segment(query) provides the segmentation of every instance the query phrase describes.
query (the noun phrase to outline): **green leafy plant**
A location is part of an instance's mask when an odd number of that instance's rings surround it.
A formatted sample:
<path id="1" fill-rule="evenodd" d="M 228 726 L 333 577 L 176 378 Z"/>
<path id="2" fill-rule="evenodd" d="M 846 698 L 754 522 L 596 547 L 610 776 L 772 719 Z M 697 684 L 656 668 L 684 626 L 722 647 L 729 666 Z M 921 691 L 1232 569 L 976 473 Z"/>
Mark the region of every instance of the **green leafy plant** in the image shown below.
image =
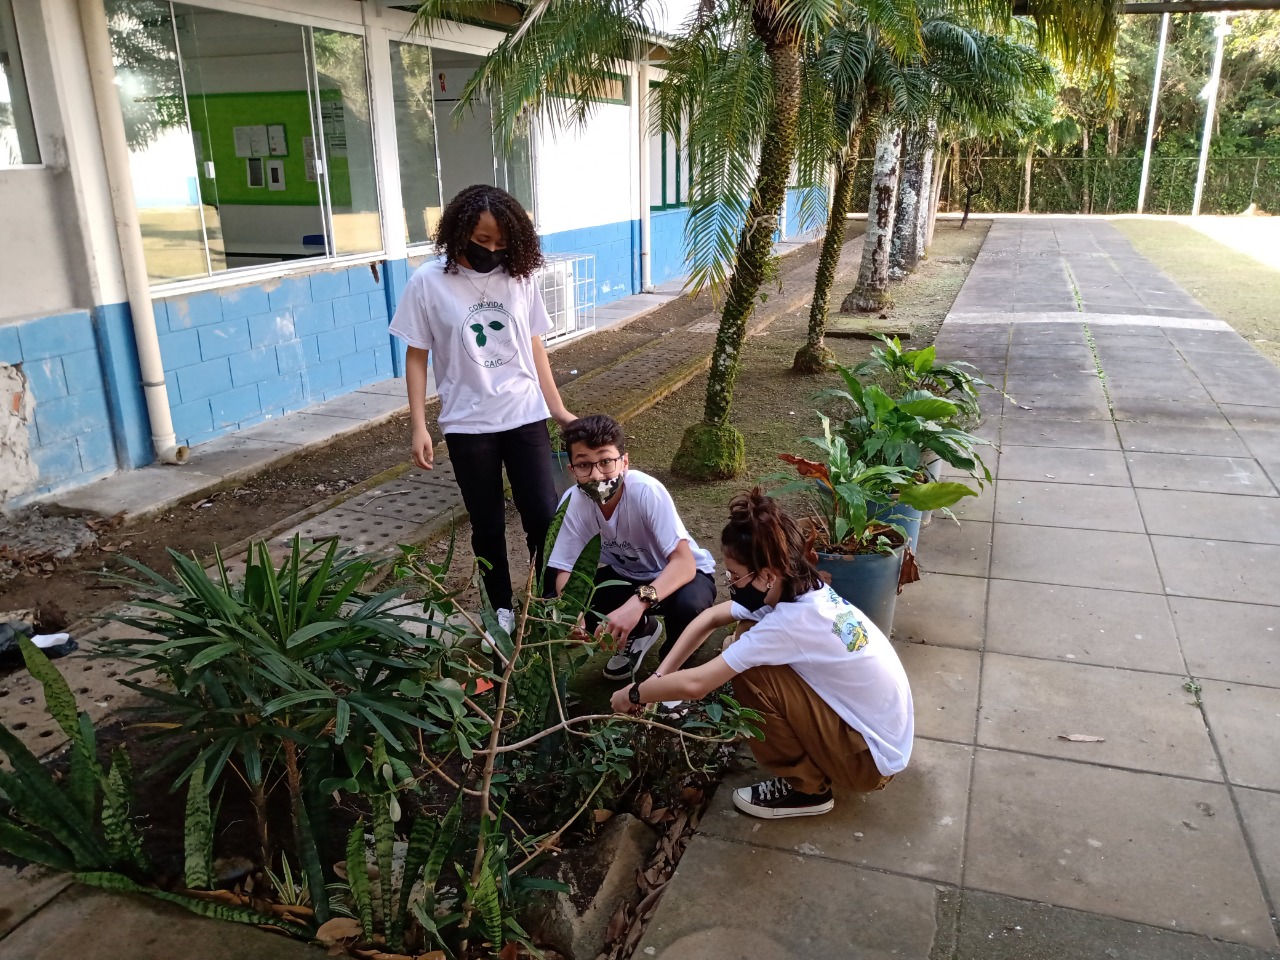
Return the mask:
<path id="1" fill-rule="evenodd" d="M 999 391 L 983 378 L 974 366 L 964 361 L 938 362 L 935 345 L 905 351 L 898 337 L 875 336 L 881 342 L 872 348 L 871 356 L 853 367 L 850 372 L 857 377 L 870 379 L 882 386 L 892 397 L 902 397 L 913 391 L 924 391 L 949 400 L 957 406 L 957 412 L 952 425 L 977 424 L 981 418 L 979 406 L 982 390 Z"/>
<path id="2" fill-rule="evenodd" d="M 941 509 L 974 492 L 966 485 L 948 482 L 917 482 L 911 469 L 900 464 L 870 465 L 852 455 L 844 437 L 834 432 L 829 418 L 820 414 L 824 436 L 803 438 L 821 454 L 817 461 L 790 454 L 780 454 L 780 459 L 794 467 L 801 479 L 795 480 L 788 475 L 772 475 L 768 480 L 790 480 L 772 492 L 779 495 L 796 492 L 805 494 L 820 547 L 824 552 L 854 554 L 890 552 L 903 542 L 906 534 L 900 525 L 880 518 L 884 511 L 879 509 L 896 497 L 901 503 L 919 510 Z"/>

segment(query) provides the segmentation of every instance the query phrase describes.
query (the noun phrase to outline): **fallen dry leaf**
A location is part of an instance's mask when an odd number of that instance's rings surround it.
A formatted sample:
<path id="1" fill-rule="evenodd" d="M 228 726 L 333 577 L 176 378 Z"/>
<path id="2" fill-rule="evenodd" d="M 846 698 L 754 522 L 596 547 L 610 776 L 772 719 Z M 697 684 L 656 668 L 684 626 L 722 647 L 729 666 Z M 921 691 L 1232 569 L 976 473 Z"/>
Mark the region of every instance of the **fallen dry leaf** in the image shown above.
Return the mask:
<path id="1" fill-rule="evenodd" d="M 334 917 L 322 924 L 316 933 L 315 939 L 322 943 L 335 943 L 340 940 L 357 939 L 363 936 L 363 930 L 359 921 L 353 918 L 345 917 Z"/>
<path id="2" fill-rule="evenodd" d="M 446 954 L 441 950 L 431 951 L 431 952 L 419 955 L 415 960 L 446 960 Z"/>
<path id="3" fill-rule="evenodd" d="M 593 818 L 595 823 L 600 824 L 604 823 L 614 816 L 614 811 L 601 808 L 593 811 Z"/>
<path id="4" fill-rule="evenodd" d="M 629 909 L 627 903 L 621 903 L 610 919 L 606 933 L 606 942 L 611 942 L 619 938 L 627 930 L 629 921 Z"/>
<path id="5" fill-rule="evenodd" d="M 1068 735 L 1058 735 L 1058 739 L 1066 741 L 1091 743 L 1098 742 L 1105 742 L 1105 738 L 1101 737 L 1081 734 L 1072 734 Z"/>

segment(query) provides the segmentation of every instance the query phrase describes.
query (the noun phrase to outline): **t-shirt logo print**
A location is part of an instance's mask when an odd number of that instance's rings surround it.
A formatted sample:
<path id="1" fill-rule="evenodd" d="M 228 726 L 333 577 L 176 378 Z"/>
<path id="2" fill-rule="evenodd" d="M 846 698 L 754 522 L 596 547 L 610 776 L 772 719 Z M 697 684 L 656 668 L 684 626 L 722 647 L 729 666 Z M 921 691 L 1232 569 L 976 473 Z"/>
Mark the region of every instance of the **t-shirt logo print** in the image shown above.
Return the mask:
<path id="1" fill-rule="evenodd" d="M 862 649 L 869 641 L 869 636 L 865 627 L 853 610 L 847 610 L 837 615 L 833 621 L 832 631 L 849 652 L 856 652 Z"/>
<path id="2" fill-rule="evenodd" d="M 468 354 L 475 363 L 486 368 L 495 368 L 505 365 L 516 356 L 516 347 L 510 332 L 513 317 L 499 301 L 482 300 L 470 308 L 461 333 Z"/>

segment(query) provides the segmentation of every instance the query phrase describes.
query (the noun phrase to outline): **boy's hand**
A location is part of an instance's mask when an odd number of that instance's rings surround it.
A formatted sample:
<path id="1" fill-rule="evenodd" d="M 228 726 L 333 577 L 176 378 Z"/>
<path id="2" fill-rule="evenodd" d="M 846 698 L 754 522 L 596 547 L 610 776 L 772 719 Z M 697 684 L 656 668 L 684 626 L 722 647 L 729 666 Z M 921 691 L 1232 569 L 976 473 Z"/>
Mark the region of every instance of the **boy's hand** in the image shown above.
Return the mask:
<path id="1" fill-rule="evenodd" d="M 413 429 L 412 444 L 412 453 L 415 464 L 421 469 L 432 470 L 434 465 L 433 444 L 429 432 L 423 427 Z"/>
<path id="2" fill-rule="evenodd" d="M 597 630 L 597 636 L 602 632 L 608 632 L 613 636 L 620 650 L 625 644 L 630 633 L 641 620 L 648 606 L 636 596 L 631 599 L 609 614 L 606 620 L 601 622 Z"/>

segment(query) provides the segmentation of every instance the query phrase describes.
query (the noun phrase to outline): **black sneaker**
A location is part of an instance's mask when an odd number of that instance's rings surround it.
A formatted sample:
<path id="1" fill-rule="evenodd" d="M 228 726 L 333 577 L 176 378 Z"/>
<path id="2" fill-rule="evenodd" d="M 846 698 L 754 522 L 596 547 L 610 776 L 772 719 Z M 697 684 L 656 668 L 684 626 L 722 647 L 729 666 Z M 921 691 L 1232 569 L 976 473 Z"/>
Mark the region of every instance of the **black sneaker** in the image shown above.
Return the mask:
<path id="1" fill-rule="evenodd" d="M 830 789 L 821 794 L 808 794 L 797 791 L 782 777 L 757 783 L 749 787 L 738 788 L 733 793 L 732 800 L 737 810 L 752 816 L 766 819 L 821 815 L 828 813 L 834 808 L 834 799 Z"/>
<path id="2" fill-rule="evenodd" d="M 631 678 L 649 651 L 661 637 L 663 626 L 659 618 L 646 614 L 647 619 L 642 619 L 628 637 L 626 644 L 610 658 L 603 670 L 603 676 L 610 680 L 625 680 Z"/>

